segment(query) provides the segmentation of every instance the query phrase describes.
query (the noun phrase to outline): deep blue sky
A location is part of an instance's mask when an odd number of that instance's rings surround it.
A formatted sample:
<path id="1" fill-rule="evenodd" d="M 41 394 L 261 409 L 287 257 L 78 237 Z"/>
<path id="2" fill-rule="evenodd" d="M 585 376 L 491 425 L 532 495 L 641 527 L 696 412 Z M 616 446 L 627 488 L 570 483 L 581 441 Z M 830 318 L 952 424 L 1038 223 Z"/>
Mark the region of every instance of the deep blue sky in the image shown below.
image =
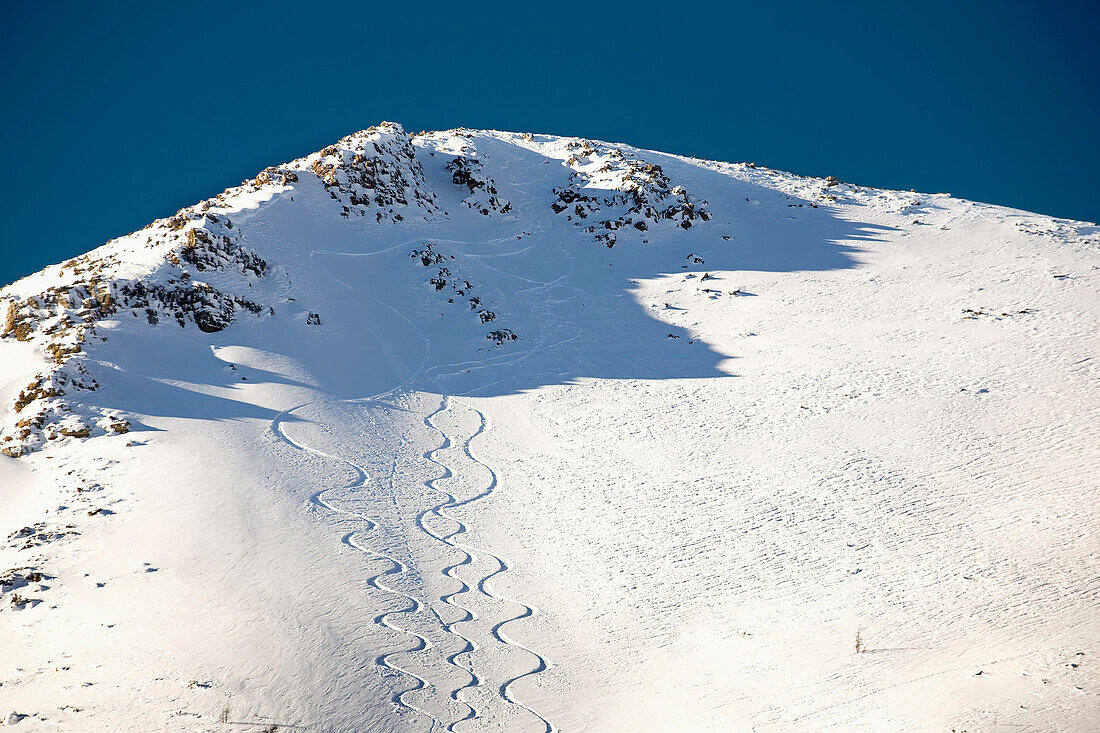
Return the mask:
<path id="1" fill-rule="evenodd" d="M 0 144 L 6 166 L 0 190 L 0 284 L 72 256 L 248 178 L 263 168 L 307 153 L 385 118 L 414 130 L 466 126 L 578 135 L 722 160 L 747 160 L 815 176 L 833 175 L 866 185 L 938 192 L 1090 221 L 1100 220 L 1100 2 L 889 2 L 551 3 L 317 2 L 262 2 L 5 2 L 0 10 Z"/>

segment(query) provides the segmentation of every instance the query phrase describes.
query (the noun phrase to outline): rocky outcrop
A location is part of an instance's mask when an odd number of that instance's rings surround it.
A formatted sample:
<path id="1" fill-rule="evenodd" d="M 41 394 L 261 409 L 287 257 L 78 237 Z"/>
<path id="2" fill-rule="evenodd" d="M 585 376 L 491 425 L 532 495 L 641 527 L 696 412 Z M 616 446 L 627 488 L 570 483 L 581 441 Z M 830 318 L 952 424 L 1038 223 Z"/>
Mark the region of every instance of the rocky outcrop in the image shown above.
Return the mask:
<path id="1" fill-rule="evenodd" d="M 99 385 L 89 372 L 86 349 L 89 343 L 101 338 L 96 325 L 106 319 L 135 318 L 151 325 L 171 323 L 209 333 L 223 330 L 243 312 L 259 315 L 265 307 L 238 293 L 249 289 L 249 283 L 267 275 L 268 263 L 240 244 L 238 234 L 227 214 L 211 211 L 217 198 L 189 208 L 96 251 L 61 264 L 55 283 L 32 295 L 7 294 L 0 302 L 5 314 L 0 336 L 34 344 L 48 357 L 48 367 L 34 376 L 9 405 L 16 418 L 12 424 L 0 426 L 0 452 L 13 457 L 22 455 L 53 440 L 81 438 L 130 426 L 121 416 L 107 413 L 79 413 L 73 408 L 80 392 L 95 391 Z M 132 267 L 124 253 L 136 253 L 154 252 L 160 263 L 137 275 L 127 275 Z M 218 272 L 221 287 L 216 287 L 202 278 Z"/>
<path id="2" fill-rule="evenodd" d="M 699 222 L 709 221 L 710 215 L 706 202 L 691 195 L 681 186 L 673 185 L 660 165 L 645 162 L 632 153 L 616 147 L 584 141 L 575 141 L 569 144 L 570 156 L 565 162 L 572 170 L 569 186 L 554 188 L 555 199 L 551 204 L 554 212 L 583 227 L 594 239 L 610 248 L 627 235 L 646 244 L 652 227 L 667 225 L 688 229 Z"/>
<path id="3" fill-rule="evenodd" d="M 505 214 L 512 212 L 511 203 L 500 197 L 493 179 L 484 172 L 482 162 L 475 157 L 457 156 L 447 164 L 447 170 L 452 173 L 452 181 L 455 185 L 467 188 L 470 194 L 462 201 L 466 206 L 486 216 L 496 213 Z"/>
<path id="4" fill-rule="evenodd" d="M 385 122 L 379 125 L 350 135 L 314 154 L 290 164 L 288 168 L 301 171 L 307 170 L 315 174 L 332 198 L 341 202 L 343 217 L 373 216 L 376 222 L 398 222 L 412 215 L 430 215 L 438 210 L 436 196 L 426 190 L 423 171 L 415 153 L 411 138 L 399 124 Z"/>
<path id="5" fill-rule="evenodd" d="M 462 275 L 460 268 L 455 264 L 456 258 L 454 254 L 446 254 L 438 249 L 435 243 L 427 243 L 423 249 L 413 249 L 410 255 L 411 259 L 435 273 L 426 281 L 435 292 L 447 297 L 448 304 L 467 302 L 470 310 L 475 312 L 483 325 L 496 320 L 497 314 L 485 306 L 481 295 L 475 293 L 476 285 Z M 491 335 L 486 338 L 494 340 Z"/>

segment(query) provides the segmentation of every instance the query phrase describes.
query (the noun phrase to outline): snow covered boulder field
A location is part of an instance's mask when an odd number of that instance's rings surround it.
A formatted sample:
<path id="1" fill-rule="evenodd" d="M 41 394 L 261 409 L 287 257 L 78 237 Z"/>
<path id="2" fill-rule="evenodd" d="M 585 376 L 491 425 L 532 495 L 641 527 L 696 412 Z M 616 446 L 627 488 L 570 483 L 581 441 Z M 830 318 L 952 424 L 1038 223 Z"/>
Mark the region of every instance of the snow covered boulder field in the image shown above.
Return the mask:
<path id="1" fill-rule="evenodd" d="M 384 122 L 0 291 L 0 723 L 25 731 L 592 731 L 1097 731 L 1100 720 L 1100 227 L 932 194 L 880 190 L 746 165 L 699 160 L 584 139 L 463 129 L 414 135 Z"/>

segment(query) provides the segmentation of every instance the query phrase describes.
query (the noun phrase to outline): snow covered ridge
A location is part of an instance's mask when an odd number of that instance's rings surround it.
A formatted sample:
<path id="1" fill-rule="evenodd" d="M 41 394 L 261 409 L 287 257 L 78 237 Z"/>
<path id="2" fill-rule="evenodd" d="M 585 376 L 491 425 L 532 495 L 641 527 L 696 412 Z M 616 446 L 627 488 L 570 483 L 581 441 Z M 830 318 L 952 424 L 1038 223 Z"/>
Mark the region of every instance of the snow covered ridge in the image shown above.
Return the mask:
<path id="1" fill-rule="evenodd" d="M 141 318 L 151 325 L 172 321 L 182 327 L 193 325 L 206 334 L 222 330 L 243 311 L 259 314 L 263 307 L 245 295 L 253 280 L 264 277 L 268 265 L 260 256 L 240 246 L 231 219 L 207 201 L 96 250 L 6 288 L 0 302 L 7 306 L 1 337 L 32 343 L 51 361 L 14 399 L 13 410 L 19 417 L 14 424 L 0 427 L 0 451 L 15 457 L 60 437 L 86 437 L 98 431 L 126 432 L 129 424 L 117 415 L 80 415 L 65 398 L 75 392 L 96 390 L 99 384 L 87 374 L 86 362 L 92 341 L 105 339 L 96 325 L 114 316 Z M 53 282 L 43 289 L 34 289 L 50 276 Z M 216 274 L 217 284 L 208 281 Z"/>
<path id="2" fill-rule="evenodd" d="M 568 182 L 525 204 L 543 206 L 607 248 L 665 242 L 712 219 L 709 203 L 669 177 L 660 163 L 647 161 L 647 152 L 594 140 L 459 130 L 408 135 L 399 124 L 385 122 L 346 137 L 319 151 L 281 166 L 267 168 L 251 180 L 81 256 L 28 277 L 0 290 L 0 338 L 30 343 L 43 358 L 42 368 L 7 399 L 9 418 L 0 424 L 0 452 L 17 457 L 53 441 L 127 430 L 126 417 L 106 411 L 80 411 L 75 396 L 99 388 L 87 365 L 95 343 L 107 339 L 98 324 L 129 318 L 164 328 L 170 324 L 214 334 L 243 317 L 259 320 L 272 317 L 291 276 L 264 249 L 262 238 L 250 247 L 248 230 L 233 221 L 276 199 L 292 199 L 321 211 L 320 216 L 364 221 L 382 227 L 421 222 L 447 222 L 454 217 L 441 203 L 441 181 L 449 179 L 464 207 L 484 217 L 519 220 L 514 204 L 498 190 L 493 168 L 515 162 L 498 163 L 477 148 L 499 142 L 536 154 L 530 165 L 554 163 L 568 170 Z M 487 300 L 473 274 L 468 276 L 445 241 L 424 241 L 408 248 L 410 262 L 421 264 L 424 283 L 450 303 L 465 302 L 484 329 L 484 338 L 498 346 L 522 337 L 512 325 L 496 321 L 502 309 Z M 693 161 L 694 165 L 782 186 L 797 207 L 860 202 L 919 216 L 929 205 L 905 193 L 877 191 L 839 183 L 835 178 L 811 179 L 745 164 Z M 1079 228 L 1053 219 L 1033 218 L 1015 222 L 1024 231 L 1077 242 Z M 428 184 L 424 165 L 445 173 Z M 320 315 L 306 312 L 308 325 L 320 325 Z M 281 272 L 278 284 L 269 282 L 273 268 Z M 732 230 L 723 229 L 722 240 L 732 241 Z"/>
<path id="3" fill-rule="evenodd" d="M 461 203 L 485 217 L 511 214 L 513 205 L 500 195 L 475 146 L 473 132 L 465 130 L 410 136 L 396 123 L 385 123 L 350 135 L 322 150 L 282 166 L 267 168 L 253 179 L 83 255 L 19 281 L 0 291 L 0 312 L 5 313 L 0 336 L 30 343 L 49 359 L 44 366 L 9 402 L 14 419 L 0 426 L 0 451 L 16 458 L 51 441 L 128 430 L 126 418 L 110 413 L 91 414 L 74 408 L 74 395 L 99 388 L 85 366 L 93 343 L 106 338 L 95 326 L 106 319 L 133 317 L 155 326 L 163 322 L 214 334 L 246 314 L 261 319 L 275 314 L 274 304 L 257 301 L 254 286 L 269 274 L 269 261 L 245 245 L 232 217 L 276 196 L 292 196 L 305 176 L 321 183 L 339 217 L 372 217 L 376 224 L 396 224 L 412 217 L 428 220 L 450 216 L 440 209 L 438 193 L 427 187 L 422 166 L 423 148 L 444 157 L 453 185 L 469 190 Z M 649 226 L 664 223 L 686 229 L 710 218 L 705 204 L 671 182 L 658 165 L 645 163 L 636 153 L 603 143 L 566 139 L 540 145 L 551 159 L 560 154 L 571 171 L 569 187 L 554 189 L 555 199 L 548 205 L 610 248 L 628 231 L 644 245 Z M 448 290 L 450 302 L 464 297 L 483 325 L 496 320 L 496 314 L 446 259 L 429 241 L 423 250 L 411 249 L 411 257 L 433 271 L 428 280 L 437 292 Z M 519 338 L 511 328 L 493 327 L 485 336 L 497 345 Z M 523 135 L 517 142 L 532 144 L 533 136 Z"/>
<path id="4" fill-rule="evenodd" d="M 268 262 L 244 246 L 231 217 L 258 202 L 293 190 L 301 175 L 317 177 L 345 217 L 373 212 L 377 221 L 401 221 L 409 208 L 435 213 L 434 195 L 424 190 L 422 173 L 409 137 L 399 125 L 384 123 L 378 127 L 358 132 L 319 152 L 280 167 L 269 168 L 240 185 L 88 253 L 24 279 L 0 291 L 0 312 L 5 313 L 0 336 L 31 343 L 50 359 L 45 367 L 10 402 L 15 419 L 0 426 L 0 451 L 14 458 L 45 445 L 46 441 L 129 430 L 125 419 L 113 414 L 83 414 L 73 408 L 73 395 L 99 388 L 85 365 L 91 342 L 105 338 L 95 326 L 107 318 L 132 316 L 155 326 L 165 321 L 211 333 L 224 329 L 244 312 L 258 317 L 275 313 L 271 305 L 260 305 L 248 291 L 267 274 Z"/>

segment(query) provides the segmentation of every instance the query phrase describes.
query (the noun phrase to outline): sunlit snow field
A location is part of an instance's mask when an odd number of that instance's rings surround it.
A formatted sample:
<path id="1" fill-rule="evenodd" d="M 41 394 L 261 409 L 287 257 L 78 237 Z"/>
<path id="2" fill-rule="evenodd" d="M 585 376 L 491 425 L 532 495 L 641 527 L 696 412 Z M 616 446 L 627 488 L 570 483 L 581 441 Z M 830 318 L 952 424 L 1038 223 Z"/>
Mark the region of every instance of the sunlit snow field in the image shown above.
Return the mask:
<path id="1" fill-rule="evenodd" d="M 430 206 L 358 207 L 332 193 L 307 164 L 294 180 L 230 194 L 210 210 L 232 220 L 233 236 L 270 265 L 262 277 L 195 272 L 264 306 L 211 333 L 124 309 L 99 320 L 80 357 L 97 389 L 70 393 L 69 410 L 92 426 L 90 437 L 54 435 L 17 457 L 0 456 L 0 573 L 15 571 L 0 600 L 0 711 L 24 730 L 585 731 L 1094 731 L 1100 722 L 1100 543 L 1097 539 L 1100 430 L 1100 228 L 932 194 L 888 191 L 575 139 L 455 130 L 410 138 Z M 612 248 L 585 227 L 621 213 L 601 197 L 626 190 L 614 151 L 660 169 L 707 218 L 624 226 Z M 0 423 L 14 436 L 18 393 L 51 362 L 45 342 L 0 339 Z M 119 253 L 114 278 L 163 281 L 166 253 L 137 234 L 99 250 Z M 70 276 L 57 266 L 5 288 L 0 297 L 27 299 Z M 586 216 L 552 206 L 570 186 L 602 201 Z M 485 186 L 467 186 L 446 165 L 459 156 L 478 160 Z M 130 432 L 93 427 L 97 415 L 125 416 Z"/>

